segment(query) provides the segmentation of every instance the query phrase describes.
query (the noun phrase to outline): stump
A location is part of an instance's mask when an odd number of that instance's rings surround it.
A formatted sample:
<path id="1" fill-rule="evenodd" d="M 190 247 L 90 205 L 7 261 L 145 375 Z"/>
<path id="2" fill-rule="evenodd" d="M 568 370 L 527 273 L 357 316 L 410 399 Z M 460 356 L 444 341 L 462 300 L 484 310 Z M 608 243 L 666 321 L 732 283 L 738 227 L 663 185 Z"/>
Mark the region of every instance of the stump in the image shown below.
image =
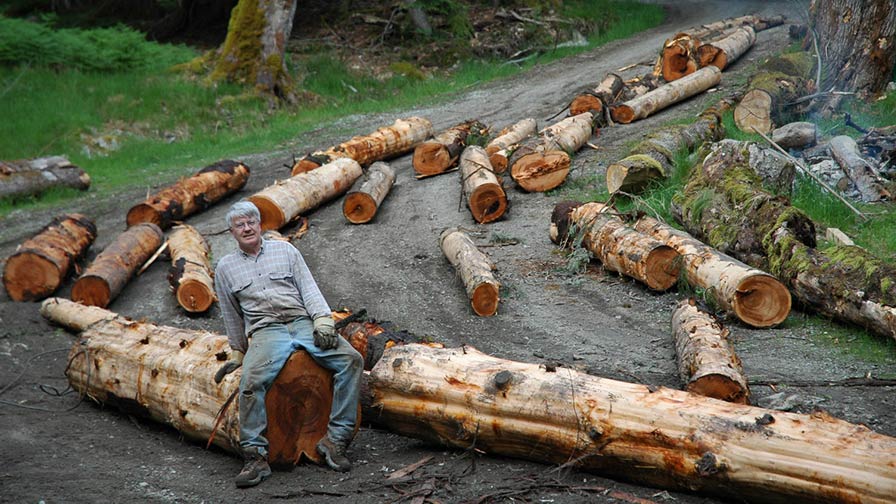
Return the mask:
<path id="1" fill-rule="evenodd" d="M 806 52 L 796 52 L 769 59 L 762 65 L 750 81 L 746 92 L 734 112 L 735 122 L 740 130 L 749 133 L 756 131 L 767 134 L 777 125 L 786 123 L 791 115 L 793 107 L 786 108 L 786 105 L 805 94 L 810 89 L 809 74 L 814 64 L 814 58 Z"/>

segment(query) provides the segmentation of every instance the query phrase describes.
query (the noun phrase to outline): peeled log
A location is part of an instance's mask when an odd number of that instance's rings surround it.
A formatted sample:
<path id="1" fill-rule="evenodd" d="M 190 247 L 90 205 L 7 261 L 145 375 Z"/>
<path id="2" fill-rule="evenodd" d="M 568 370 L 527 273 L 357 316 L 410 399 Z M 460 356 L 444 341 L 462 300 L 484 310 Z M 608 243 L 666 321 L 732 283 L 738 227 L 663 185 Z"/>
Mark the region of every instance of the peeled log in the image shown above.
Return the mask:
<path id="1" fill-rule="evenodd" d="M 522 363 L 490 357 L 468 346 L 456 349 L 433 349 L 418 344 L 392 347 L 369 374 L 377 423 L 401 434 L 462 449 L 472 446 L 490 455 L 515 457 L 553 465 L 571 466 L 606 476 L 653 486 L 756 502 L 858 502 L 886 504 L 896 493 L 896 439 L 821 413 L 802 415 L 719 401 L 682 391 L 622 382 L 588 375 L 567 368 L 547 369 L 542 365 Z"/>
<path id="2" fill-rule="evenodd" d="M 456 228 L 447 228 L 440 234 L 439 245 L 445 256 L 459 274 L 464 285 L 473 310 L 478 316 L 493 316 L 497 311 L 499 300 L 499 289 L 500 285 L 495 279 L 492 273 L 494 266 L 487 256 L 479 250 L 468 236 Z"/>
<path id="3" fill-rule="evenodd" d="M 205 312 L 216 299 L 214 287 L 213 272 L 210 261 L 210 248 L 204 237 L 192 227 L 184 224 L 175 227 L 168 238 L 168 245 L 172 261 L 172 265 L 168 277 L 169 282 L 181 307 L 192 313 L 198 313 Z"/>
<path id="4" fill-rule="evenodd" d="M 301 173 L 285 180 L 279 181 L 248 198 L 259 209 L 261 217 L 261 228 L 265 230 L 281 228 L 301 213 L 307 212 L 328 201 L 346 192 L 362 174 L 361 166 L 351 158 L 340 158 L 309 172 Z"/>
<path id="5" fill-rule="evenodd" d="M 597 87 L 592 90 L 577 96 L 572 100 L 569 107 L 570 115 L 577 115 L 586 112 L 590 112 L 596 117 L 600 117 L 604 107 L 614 103 L 624 86 L 624 82 L 620 76 L 614 73 L 609 73 L 599 84 Z"/>
<path id="6" fill-rule="evenodd" d="M 626 124 L 646 117 L 673 104 L 700 93 L 717 85 L 721 80 L 721 71 L 712 65 L 696 71 L 684 77 L 659 87 L 641 96 L 617 106 L 611 108 L 611 114 L 614 121 Z"/>
<path id="7" fill-rule="evenodd" d="M 506 171 L 509 154 L 515 146 L 524 140 L 535 135 L 537 131 L 536 119 L 528 118 L 522 120 L 503 130 L 497 137 L 487 144 L 485 149 L 488 155 L 494 172 L 500 174 Z"/>
<path id="8" fill-rule="evenodd" d="M 806 52 L 795 52 L 772 58 L 764 63 L 750 81 L 746 92 L 734 112 L 735 123 L 741 131 L 749 133 L 755 130 L 767 135 L 777 125 L 786 123 L 790 114 L 786 106 L 810 89 L 809 76 L 814 64 L 814 58 Z"/>
<path id="9" fill-rule="evenodd" d="M 859 152 L 857 143 L 851 137 L 840 135 L 829 140 L 830 150 L 833 157 L 856 186 L 864 202 L 875 202 L 892 197 L 890 193 L 885 189 L 880 179 L 871 168 L 866 160 Z"/>
<path id="10" fill-rule="evenodd" d="M 664 45 L 654 71 L 655 75 L 661 75 L 666 82 L 672 82 L 695 72 L 700 66 L 698 56 L 698 49 L 700 45 L 700 41 L 698 37 L 685 33 L 678 33 L 672 38 L 665 41 Z"/>
<path id="11" fill-rule="evenodd" d="M 419 143 L 432 136 L 432 126 L 429 120 L 419 117 L 412 117 L 405 119 L 397 119 L 392 126 L 380 128 L 368 135 L 358 136 L 324 151 L 316 152 L 307 156 L 295 163 L 292 169 L 293 176 L 315 169 L 343 157 L 348 157 L 365 166 L 375 161 L 388 159 L 409 152 Z"/>
<path id="12" fill-rule="evenodd" d="M 386 162 L 377 162 L 371 165 L 357 190 L 353 190 L 348 193 L 343 204 L 343 213 L 347 220 L 354 224 L 360 224 L 370 222 L 376 214 L 381 204 L 393 186 L 395 179 L 395 172 Z"/>
<path id="13" fill-rule="evenodd" d="M 456 164 L 464 148 L 467 144 L 467 137 L 471 135 L 481 137 L 487 132 L 487 128 L 477 121 L 467 121 L 439 133 L 431 140 L 423 142 L 415 147 L 412 162 L 414 169 L 419 176 L 431 176 L 443 173 Z"/>
<path id="14" fill-rule="evenodd" d="M 744 26 L 739 28 L 723 39 L 709 43 L 703 44 L 698 48 L 698 59 L 701 67 L 709 65 L 715 66 L 722 70 L 742 56 L 746 52 L 755 44 L 756 38 L 755 32 L 751 26 Z"/>
<path id="15" fill-rule="evenodd" d="M 206 167 L 191 177 L 183 179 L 150 197 L 146 201 L 131 208 L 127 215 L 127 225 L 131 226 L 143 222 L 150 222 L 166 230 L 176 221 L 180 221 L 191 214 L 205 210 L 218 201 L 242 188 L 247 182 L 250 172 L 249 168 L 241 162 L 225 160 Z"/>
<path id="16" fill-rule="evenodd" d="M 66 158 L 59 156 L 48 157 L 25 160 L 9 161 L 0 161 L 0 199 L 10 197 L 26 196 L 39 194 L 53 187 L 68 187 L 81 190 L 88 190 L 90 183 L 90 176 L 79 167 L 72 164 Z"/>
<path id="17" fill-rule="evenodd" d="M 673 311 L 671 325 L 676 348 L 679 373 L 686 390 L 693 393 L 738 404 L 749 404 L 750 393 L 740 360 L 737 356 L 728 338 L 729 331 L 712 315 L 697 308 L 695 299 L 691 298 L 681 301 Z"/>
<path id="18" fill-rule="evenodd" d="M 492 170 L 488 155 L 483 148 L 476 146 L 469 146 L 461 153 L 460 168 L 464 196 L 473 217 L 478 223 L 487 223 L 497 220 L 505 213 L 507 206 L 507 198 L 499 180 Z"/>
<path id="19" fill-rule="evenodd" d="M 27 240 L 7 259 L 3 276 L 3 283 L 11 299 L 15 301 L 34 301 L 42 299 L 53 293 L 67 276 L 75 263 L 86 251 L 96 238 L 97 230 L 93 221 L 84 215 L 74 213 L 58 216 L 34 236 Z"/>
<path id="20" fill-rule="evenodd" d="M 586 143 L 593 133 L 593 115 L 588 112 L 564 119 L 544 129 L 538 138 L 528 141 L 515 150 L 508 161 L 512 178 L 523 189 L 530 192 L 550 190 L 562 184 L 568 174 L 571 162 L 570 155 L 578 150 Z"/>
<path id="21" fill-rule="evenodd" d="M 140 223 L 131 227 L 121 234 L 98 255 L 73 286 L 71 296 L 74 301 L 87 305 L 105 307 L 116 297 L 141 265 L 161 246 L 163 239 L 163 232 L 157 225 L 150 223 Z"/>

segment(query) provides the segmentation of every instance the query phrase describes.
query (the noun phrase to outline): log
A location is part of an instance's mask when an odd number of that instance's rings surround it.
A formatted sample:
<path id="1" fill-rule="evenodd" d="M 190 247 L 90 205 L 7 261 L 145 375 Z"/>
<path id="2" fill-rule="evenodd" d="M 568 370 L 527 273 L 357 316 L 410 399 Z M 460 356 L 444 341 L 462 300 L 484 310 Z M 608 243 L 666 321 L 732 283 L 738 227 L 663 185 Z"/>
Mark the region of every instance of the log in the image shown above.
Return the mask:
<path id="1" fill-rule="evenodd" d="M 583 204 L 565 202 L 557 205 L 553 211 L 551 222 L 555 229 L 551 231 L 552 238 L 557 244 L 573 245 L 579 243 L 604 265 L 606 269 L 631 277 L 658 291 L 666 290 L 673 286 L 678 280 L 680 264 L 679 254 L 671 247 L 628 226 L 615 214 L 615 210 L 601 203 L 593 202 Z"/>
<path id="2" fill-rule="evenodd" d="M 102 403 L 173 427 L 188 438 L 218 446 L 233 453 L 240 454 L 238 400 L 225 409 L 218 420 L 218 413 L 232 394 L 237 393 L 241 368 L 225 377 L 221 384 L 215 384 L 213 376 L 231 352 L 226 336 L 204 331 L 185 329 L 133 321 L 107 310 L 83 306 L 64 299 L 50 298 L 42 304 L 41 313 L 46 319 L 81 333 L 70 351 L 70 364 L 65 373 L 73 389 Z M 316 442 L 325 434 L 332 400 L 332 374 L 320 367 L 303 351 L 297 351 L 289 359 L 266 395 L 268 418 L 269 461 L 273 464 L 297 464 L 303 456 L 317 463 L 322 463 L 315 449 Z M 350 342 L 363 355 L 366 350 L 366 341 L 354 339 Z"/>
<path id="3" fill-rule="evenodd" d="M 213 278 L 214 274 L 210 260 L 210 248 L 204 237 L 195 229 L 188 225 L 184 224 L 174 227 L 168 238 L 168 245 L 172 263 L 168 276 L 169 282 L 181 307 L 192 313 L 201 313 L 206 311 L 216 299 Z"/>
<path id="4" fill-rule="evenodd" d="M 420 143 L 414 150 L 412 162 L 415 172 L 420 176 L 431 176 L 443 173 L 456 165 L 470 135 L 479 138 L 487 134 L 487 128 L 476 120 L 464 122 L 440 132 L 433 139 Z"/>
<path id="5" fill-rule="evenodd" d="M 68 161 L 65 157 L 58 156 L 12 161 L 0 161 L 0 199 L 35 195 L 40 194 L 53 187 L 66 187 L 81 190 L 87 190 L 90 185 L 90 177 L 84 170 Z"/>
<path id="6" fill-rule="evenodd" d="M 461 155 L 460 166 L 462 181 L 463 194 L 475 222 L 484 223 L 492 222 L 503 216 L 507 208 L 507 198 L 499 180 L 492 170 L 488 155 L 484 149 L 478 146 L 468 146 Z"/>
<path id="7" fill-rule="evenodd" d="M 654 71 L 654 75 L 661 75 L 666 82 L 672 82 L 697 71 L 701 67 L 698 55 L 698 49 L 701 44 L 700 39 L 695 36 L 682 32 L 665 41 Z"/>
<path id="8" fill-rule="evenodd" d="M 680 255 L 687 282 L 692 286 L 705 289 L 719 306 L 750 326 L 761 328 L 772 327 L 784 321 L 790 313 L 792 300 L 789 290 L 772 275 L 749 266 L 708 246 L 686 233 L 675 229 L 651 217 L 644 215 L 636 219 L 633 225 L 634 229 L 658 240 L 675 249 Z"/>
<path id="9" fill-rule="evenodd" d="M 716 317 L 698 308 L 695 298 L 681 300 L 673 311 L 671 322 L 680 378 L 685 385 L 685 390 L 700 395 L 739 404 L 749 404 L 750 393 L 741 362 L 728 339 L 729 332 Z"/>
<path id="10" fill-rule="evenodd" d="M 244 187 L 249 177 L 250 171 L 246 165 L 238 161 L 224 160 L 204 168 L 191 177 L 183 179 L 151 196 L 142 203 L 136 205 L 129 210 L 126 218 L 128 227 L 143 222 L 150 222 L 164 229 L 171 227 L 174 222 L 180 221 L 192 214 L 203 211 L 222 199 Z"/>
<path id="11" fill-rule="evenodd" d="M 772 140 L 784 149 L 800 149 L 815 145 L 817 141 L 817 128 L 814 123 L 806 122 L 793 122 L 784 125 L 773 130 L 771 134 Z"/>
<path id="12" fill-rule="evenodd" d="M 298 174 L 288 179 L 279 181 L 248 198 L 259 210 L 261 217 L 261 228 L 265 230 L 281 228 L 300 214 L 309 211 L 330 200 L 348 191 L 356 180 L 363 174 L 360 164 L 349 157 L 342 157 L 311 171 Z"/>
<path id="13" fill-rule="evenodd" d="M 875 202 L 890 198 L 891 194 L 887 191 L 882 182 L 866 160 L 859 152 L 857 142 L 844 134 L 830 139 L 829 143 L 832 155 L 848 177 L 856 186 L 864 202 Z"/>
<path id="14" fill-rule="evenodd" d="M 511 177 L 523 189 L 530 192 L 545 192 L 562 184 L 568 174 L 571 163 L 570 155 L 577 151 L 586 143 L 593 133 L 593 115 L 589 112 L 566 118 L 544 129 L 540 136 L 525 143 L 515 150 L 508 161 Z"/>
<path id="15" fill-rule="evenodd" d="M 163 243 L 163 232 L 157 225 L 150 223 L 138 223 L 122 233 L 99 254 L 73 285 L 71 296 L 72 300 L 86 305 L 106 307 L 114 300 L 137 270 Z"/>
<path id="16" fill-rule="evenodd" d="M 379 409 L 378 423 L 404 435 L 461 449 L 474 448 L 489 455 L 513 457 L 569 467 L 647 485 L 754 502 L 891 502 L 896 492 L 896 439 L 821 413 L 804 415 L 724 402 L 682 391 L 622 382 L 588 375 L 569 369 L 510 361 L 488 356 L 468 346 L 454 349 L 434 349 L 415 344 L 391 347 L 369 375 L 374 407 Z"/>
<path id="17" fill-rule="evenodd" d="M 787 105 L 803 95 L 810 89 L 809 75 L 814 65 L 814 58 L 805 52 L 795 52 L 772 58 L 765 62 L 751 79 L 746 92 L 734 112 L 735 123 L 740 130 L 749 133 L 756 131 L 767 134 L 777 125 L 786 123 L 791 114 Z"/>
<path id="18" fill-rule="evenodd" d="M 755 44 L 756 38 L 756 34 L 752 27 L 748 26 L 744 26 L 737 29 L 726 37 L 720 40 L 700 45 L 697 50 L 699 65 L 703 67 L 711 65 L 723 70 L 739 58 L 745 53 Z"/>
<path id="19" fill-rule="evenodd" d="M 58 216 L 36 234 L 17 247 L 14 253 L 7 259 L 3 275 L 4 286 L 11 299 L 15 301 L 35 301 L 43 299 L 56 291 L 76 263 L 84 254 L 97 236 L 96 226 L 91 219 L 81 214 L 73 213 Z"/>
<path id="20" fill-rule="evenodd" d="M 445 256 L 459 274 L 464 285 L 473 310 L 479 316 L 487 317 L 496 314 L 499 302 L 499 292 L 500 284 L 496 281 L 492 272 L 495 268 L 488 256 L 480 251 L 466 234 L 456 228 L 447 228 L 440 233 L 439 244 Z"/>
<path id="21" fill-rule="evenodd" d="M 647 74 L 625 81 L 622 92 L 618 95 L 617 99 L 614 103 L 630 101 L 662 86 L 666 82 L 660 77 L 647 72 Z M 613 109 L 611 105 L 610 111 Z"/>
<path id="22" fill-rule="evenodd" d="M 716 86 L 721 80 L 721 71 L 713 66 L 703 68 L 675 81 L 661 86 L 641 96 L 611 108 L 611 114 L 614 121 L 625 124 L 648 116 L 673 104 L 705 91 L 710 88 Z"/>
<path id="23" fill-rule="evenodd" d="M 524 140 L 535 135 L 537 131 L 537 127 L 536 120 L 532 118 L 526 118 L 501 131 L 499 135 L 488 143 L 485 149 L 488 155 L 494 172 L 500 174 L 506 171 L 509 156 L 515 146 Z"/>
<path id="24" fill-rule="evenodd" d="M 410 117 L 405 119 L 397 119 L 392 126 L 380 128 L 368 135 L 358 136 L 324 151 L 319 151 L 308 155 L 296 162 L 292 169 L 292 176 L 312 170 L 343 157 L 348 157 L 365 166 L 375 161 L 384 160 L 401 155 L 411 150 L 419 143 L 432 136 L 432 126 L 429 120 L 421 117 Z"/>
<path id="25" fill-rule="evenodd" d="M 591 112 L 594 117 L 600 117 L 605 107 L 615 103 L 617 97 L 621 92 L 625 84 L 622 78 L 618 75 L 614 73 L 609 73 L 594 89 L 581 94 L 575 97 L 571 102 L 569 108 L 570 115 L 577 115 L 586 112 Z"/>
<path id="26" fill-rule="evenodd" d="M 348 221 L 354 224 L 361 224 L 370 222 L 374 217 L 383 201 L 393 186 L 395 179 L 395 173 L 388 163 L 382 162 L 375 162 L 368 169 L 365 177 L 355 183 L 357 189 L 353 189 L 347 194 L 343 204 L 343 214 Z"/>

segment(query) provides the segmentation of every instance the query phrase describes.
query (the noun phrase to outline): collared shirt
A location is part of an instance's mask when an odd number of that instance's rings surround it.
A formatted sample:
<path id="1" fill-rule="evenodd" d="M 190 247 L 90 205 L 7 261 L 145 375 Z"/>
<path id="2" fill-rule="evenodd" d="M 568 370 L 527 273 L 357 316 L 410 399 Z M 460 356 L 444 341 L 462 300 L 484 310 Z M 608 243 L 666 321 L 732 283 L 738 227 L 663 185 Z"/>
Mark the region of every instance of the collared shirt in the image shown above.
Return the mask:
<path id="1" fill-rule="evenodd" d="M 231 347 L 245 353 L 248 347 L 248 339 L 256 330 L 271 324 L 289 322 L 301 316 L 315 317 L 332 314 L 300 252 L 288 242 L 276 240 L 263 240 L 259 254 L 253 257 L 239 249 L 220 259 L 215 270 L 215 288 L 223 316 L 226 331 Z"/>

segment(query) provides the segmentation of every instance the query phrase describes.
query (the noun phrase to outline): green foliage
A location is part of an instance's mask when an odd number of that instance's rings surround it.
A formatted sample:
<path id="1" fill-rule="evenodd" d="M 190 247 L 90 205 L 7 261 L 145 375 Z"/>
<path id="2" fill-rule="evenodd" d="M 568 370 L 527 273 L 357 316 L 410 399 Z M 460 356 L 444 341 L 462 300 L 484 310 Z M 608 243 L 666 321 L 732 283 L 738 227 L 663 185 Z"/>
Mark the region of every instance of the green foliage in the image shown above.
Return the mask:
<path id="1" fill-rule="evenodd" d="M 412 5 L 422 8 L 428 14 L 432 14 L 444 17 L 450 35 L 459 38 L 466 38 L 472 35 L 473 29 L 469 19 L 468 7 L 463 3 L 453 0 L 416 0 Z"/>

